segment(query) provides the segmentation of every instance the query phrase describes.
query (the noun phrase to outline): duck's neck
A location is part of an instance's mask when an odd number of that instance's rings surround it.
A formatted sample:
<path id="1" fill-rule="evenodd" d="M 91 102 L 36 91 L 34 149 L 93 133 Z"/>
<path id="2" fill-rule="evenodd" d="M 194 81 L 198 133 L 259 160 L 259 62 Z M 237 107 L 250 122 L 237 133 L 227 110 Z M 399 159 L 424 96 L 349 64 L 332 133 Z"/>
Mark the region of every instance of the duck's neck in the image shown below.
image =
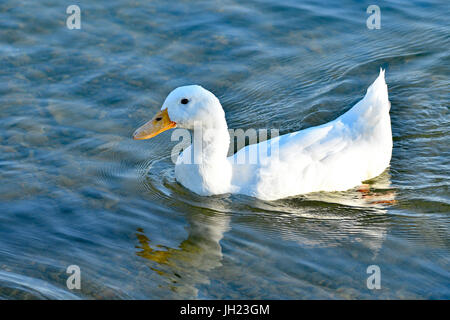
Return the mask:
<path id="1" fill-rule="evenodd" d="M 194 158 L 196 163 L 212 166 L 226 159 L 229 147 L 230 139 L 227 125 L 225 120 L 217 122 L 212 125 L 204 126 L 199 126 L 194 129 L 192 137 L 193 137 Z"/>
<path id="2" fill-rule="evenodd" d="M 226 122 L 224 117 L 217 119 L 211 123 L 195 126 L 192 136 L 192 142 L 190 149 L 193 154 L 192 159 L 193 163 L 186 163 L 182 164 L 178 163 L 176 167 L 176 179 L 189 189 L 199 194 L 204 195 L 220 194 L 230 192 L 232 172 L 231 164 L 227 161 L 227 155 L 229 147 L 230 139 Z"/>

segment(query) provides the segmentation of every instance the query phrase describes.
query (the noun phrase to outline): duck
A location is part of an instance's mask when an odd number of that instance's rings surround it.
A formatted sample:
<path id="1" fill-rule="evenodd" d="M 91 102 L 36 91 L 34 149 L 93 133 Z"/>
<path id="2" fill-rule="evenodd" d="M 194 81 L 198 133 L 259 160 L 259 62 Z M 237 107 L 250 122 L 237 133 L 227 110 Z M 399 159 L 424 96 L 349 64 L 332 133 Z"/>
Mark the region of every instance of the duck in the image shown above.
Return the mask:
<path id="1" fill-rule="evenodd" d="M 223 107 L 217 97 L 211 92 L 198 85 L 191 85 L 179 87 L 170 92 L 158 113 L 149 121 L 137 129 L 133 135 L 133 139 L 138 140 L 150 139 L 169 129 L 182 128 L 193 132 L 193 142 L 179 154 L 175 164 L 175 179 L 186 188 L 201 196 L 209 196 L 227 194 L 239 194 L 269 201 L 316 192 L 345 191 L 354 188 L 379 175 L 389 167 L 393 148 L 388 90 L 385 78 L 385 70 L 381 69 L 377 79 L 368 87 L 364 97 L 346 112 L 330 122 L 298 131 L 277 136 L 255 144 L 250 144 L 228 157 L 230 137 Z M 252 153 L 257 155 L 256 160 L 246 161 Z"/>

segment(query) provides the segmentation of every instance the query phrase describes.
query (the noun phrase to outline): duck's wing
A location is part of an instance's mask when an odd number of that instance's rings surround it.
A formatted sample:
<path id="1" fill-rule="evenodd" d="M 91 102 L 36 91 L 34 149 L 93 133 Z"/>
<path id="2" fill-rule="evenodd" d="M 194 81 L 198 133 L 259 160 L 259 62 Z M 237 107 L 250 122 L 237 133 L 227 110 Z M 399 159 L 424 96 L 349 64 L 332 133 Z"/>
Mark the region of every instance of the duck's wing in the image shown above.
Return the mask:
<path id="1" fill-rule="evenodd" d="M 353 187 L 365 180 L 380 174 L 389 163 L 392 146 L 392 138 L 390 128 L 389 109 L 390 105 L 387 96 L 387 89 L 384 79 L 384 71 L 381 71 L 379 77 L 369 88 L 364 98 L 351 109 L 340 117 L 323 125 L 288 134 L 243 148 L 233 156 L 229 158 L 233 165 L 233 175 L 232 184 L 240 188 L 238 192 L 264 199 L 276 199 L 294 195 L 318 191 L 330 191 L 345 190 Z M 253 164 L 247 160 L 257 153 L 257 160 Z"/>
<path id="2" fill-rule="evenodd" d="M 228 159 L 232 162 L 233 172 L 232 184 L 238 187 L 241 193 L 265 199 L 279 198 L 309 192 L 312 187 L 313 179 L 317 185 L 321 179 L 318 173 L 324 171 L 326 163 L 333 164 L 336 158 L 332 156 L 338 154 L 347 147 L 349 142 L 345 132 L 345 128 L 338 124 L 331 122 L 323 125 L 280 136 L 260 143 L 247 146 Z M 254 159 L 257 154 L 255 163 L 248 159 Z"/>

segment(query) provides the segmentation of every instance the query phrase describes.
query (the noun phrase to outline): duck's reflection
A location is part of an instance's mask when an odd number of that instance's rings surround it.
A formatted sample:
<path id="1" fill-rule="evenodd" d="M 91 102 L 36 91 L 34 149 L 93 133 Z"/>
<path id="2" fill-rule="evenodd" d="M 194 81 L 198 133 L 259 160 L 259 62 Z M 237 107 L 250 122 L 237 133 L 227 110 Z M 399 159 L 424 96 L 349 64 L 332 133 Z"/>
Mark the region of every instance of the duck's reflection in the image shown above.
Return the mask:
<path id="1" fill-rule="evenodd" d="M 389 224 L 386 213 L 389 206 L 395 204 L 395 192 L 390 185 L 390 176 L 385 172 L 382 176 L 360 188 L 344 192 L 311 194 L 301 197 L 271 202 L 239 198 L 227 204 L 229 212 L 239 213 L 234 222 L 243 226 L 252 236 L 257 228 L 260 244 L 267 248 L 267 255 L 271 255 L 271 249 L 274 245 L 274 238 L 297 242 L 303 248 L 345 247 L 351 250 L 358 250 L 364 255 L 371 255 L 375 259 L 386 237 Z M 198 297 L 198 285 L 209 284 L 210 271 L 221 266 L 223 257 L 220 242 L 224 235 L 230 228 L 230 214 L 194 207 L 186 215 L 188 226 L 188 236 L 176 249 L 152 243 L 143 230 L 139 228 L 136 235 L 139 242 L 137 255 L 151 261 L 150 268 L 165 279 L 170 289 L 182 297 Z M 223 201 L 220 205 L 216 203 L 218 208 L 224 211 Z M 270 234 L 272 238 L 264 236 Z"/>
<path id="2" fill-rule="evenodd" d="M 397 203 L 395 191 L 392 187 L 389 171 L 387 170 L 378 177 L 357 188 L 343 192 L 324 192 L 308 194 L 301 198 L 286 199 L 279 202 L 279 208 L 285 213 L 286 224 L 292 225 L 291 220 L 301 220 L 303 225 L 301 232 L 292 228 L 287 228 L 282 231 L 283 237 L 297 242 L 303 245 L 315 247 L 328 247 L 347 246 L 353 243 L 357 243 L 369 249 L 373 258 L 377 256 L 386 237 L 389 224 L 387 216 L 388 209 Z"/>
<path id="3" fill-rule="evenodd" d="M 305 199 L 345 205 L 351 207 L 370 208 L 385 214 L 387 206 L 382 205 L 396 205 L 396 194 L 391 185 L 391 178 L 388 170 L 385 170 L 381 175 L 371 180 L 356 188 L 342 192 L 328 192 L 312 193 L 304 196 Z"/>
<path id="4" fill-rule="evenodd" d="M 208 272 L 222 265 L 222 249 L 219 243 L 225 233 L 229 228 L 230 217 L 222 213 L 217 213 L 214 215 L 208 215 L 201 213 L 192 213 L 187 215 L 189 230 L 188 238 L 182 242 L 177 248 L 171 248 L 159 245 L 153 245 L 142 229 L 138 229 L 136 235 L 138 239 L 139 243 L 137 255 L 144 258 L 155 262 L 150 268 L 166 279 L 170 289 L 175 292 L 183 296 L 198 297 L 198 292 L 197 285 L 209 283 Z"/>

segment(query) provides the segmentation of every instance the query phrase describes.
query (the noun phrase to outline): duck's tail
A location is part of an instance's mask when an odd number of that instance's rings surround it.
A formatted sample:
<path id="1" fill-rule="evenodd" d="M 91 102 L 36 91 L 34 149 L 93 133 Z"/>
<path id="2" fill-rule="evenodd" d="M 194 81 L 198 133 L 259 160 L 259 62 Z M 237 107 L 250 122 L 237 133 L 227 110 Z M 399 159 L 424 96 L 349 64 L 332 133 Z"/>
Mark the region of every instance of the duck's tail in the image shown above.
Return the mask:
<path id="1" fill-rule="evenodd" d="M 377 78 L 371 85 L 367 90 L 364 100 L 368 105 L 371 105 L 377 108 L 386 109 L 388 113 L 390 109 L 390 104 L 388 98 L 388 90 L 387 85 L 385 79 L 385 70 L 380 67 L 380 72 Z"/>
<path id="2" fill-rule="evenodd" d="M 385 80 L 385 70 L 381 69 L 378 77 L 369 87 L 363 99 L 358 102 L 355 106 L 345 113 L 342 117 L 343 120 L 350 123 L 358 123 L 363 126 L 368 127 L 374 126 L 382 117 L 389 117 L 390 104 L 388 97 L 388 89 Z"/>

